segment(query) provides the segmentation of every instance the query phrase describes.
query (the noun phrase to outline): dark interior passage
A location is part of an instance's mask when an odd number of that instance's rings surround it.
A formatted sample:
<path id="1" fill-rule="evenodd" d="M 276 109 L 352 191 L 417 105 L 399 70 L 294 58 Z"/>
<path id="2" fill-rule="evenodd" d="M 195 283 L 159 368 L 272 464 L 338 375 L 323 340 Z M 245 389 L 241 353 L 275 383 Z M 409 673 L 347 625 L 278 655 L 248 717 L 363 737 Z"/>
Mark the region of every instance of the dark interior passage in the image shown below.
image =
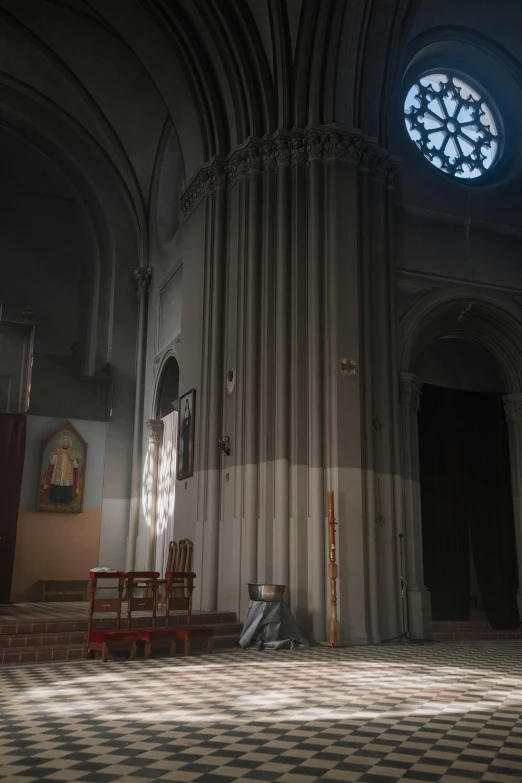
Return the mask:
<path id="1" fill-rule="evenodd" d="M 470 611 L 470 569 L 473 565 L 483 608 L 493 628 L 512 628 L 520 624 L 516 598 L 518 575 L 510 475 L 508 436 L 501 395 L 464 391 L 426 385 L 423 389 L 419 425 L 420 471 L 423 533 L 424 581 L 431 592 L 433 620 L 468 620 Z"/>

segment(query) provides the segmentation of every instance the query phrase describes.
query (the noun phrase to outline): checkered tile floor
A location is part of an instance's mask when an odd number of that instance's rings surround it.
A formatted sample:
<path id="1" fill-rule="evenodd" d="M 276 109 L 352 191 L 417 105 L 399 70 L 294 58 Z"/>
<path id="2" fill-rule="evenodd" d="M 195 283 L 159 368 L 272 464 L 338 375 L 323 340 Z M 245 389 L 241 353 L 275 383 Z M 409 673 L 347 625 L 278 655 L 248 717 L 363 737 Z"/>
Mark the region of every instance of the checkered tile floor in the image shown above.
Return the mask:
<path id="1" fill-rule="evenodd" d="M 478 780 L 494 783 L 522 783 L 522 646 L 519 642 L 428 645 L 427 646 L 332 649 L 313 648 L 307 651 L 260 653 L 242 651 L 190 658 L 59 664 L 5 666 L 0 672 L 0 782 L 29 783 L 42 780 L 93 783 L 149 783 L 153 781 L 196 781 L 200 783 L 225 783 L 229 781 L 278 781 L 282 783 L 311 783 L 316 780 L 390 783 L 398 780 L 449 783 Z"/>

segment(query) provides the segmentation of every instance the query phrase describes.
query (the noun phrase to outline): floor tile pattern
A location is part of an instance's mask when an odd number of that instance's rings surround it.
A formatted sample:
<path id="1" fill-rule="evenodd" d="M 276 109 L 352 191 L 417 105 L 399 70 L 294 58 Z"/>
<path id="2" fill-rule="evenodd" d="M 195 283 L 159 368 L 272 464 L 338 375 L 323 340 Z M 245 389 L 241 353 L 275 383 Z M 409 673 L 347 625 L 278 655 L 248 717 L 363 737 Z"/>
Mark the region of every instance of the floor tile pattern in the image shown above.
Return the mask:
<path id="1" fill-rule="evenodd" d="M 353 648 L 264 653 L 232 652 L 199 657 L 137 661 L 54 663 L 42 665 L 4 666 L 0 672 L 0 780 L 4 783 L 35 783 L 39 781 L 98 783 L 148 783 L 159 780 L 216 783 L 231 781 L 310 783 L 317 780 L 388 783 L 399 781 L 522 783 L 522 645 L 517 642 L 452 643 L 427 646 Z"/>

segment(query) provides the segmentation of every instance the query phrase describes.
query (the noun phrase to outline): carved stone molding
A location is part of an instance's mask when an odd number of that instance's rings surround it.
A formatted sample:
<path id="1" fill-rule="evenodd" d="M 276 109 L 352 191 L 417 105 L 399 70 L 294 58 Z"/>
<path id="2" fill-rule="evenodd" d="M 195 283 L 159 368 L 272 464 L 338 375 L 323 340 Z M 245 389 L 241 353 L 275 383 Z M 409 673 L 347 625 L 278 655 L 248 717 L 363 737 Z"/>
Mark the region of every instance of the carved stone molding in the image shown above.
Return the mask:
<path id="1" fill-rule="evenodd" d="M 180 200 L 182 216 L 187 217 L 202 199 L 220 189 L 230 188 L 240 179 L 285 165 L 307 165 L 313 160 L 343 160 L 358 164 L 373 176 L 383 180 L 388 187 L 393 187 L 399 160 L 377 147 L 374 139 L 364 136 L 360 131 L 334 126 L 311 126 L 304 129 L 295 129 L 291 132 L 279 130 L 274 134 L 260 139 L 252 138 L 232 151 L 226 158 L 215 158 L 201 167 L 184 190 Z"/>
<path id="2" fill-rule="evenodd" d="M 506 420 L 507 423 L 513 422 L 522 423 L 522 393 L 514 393 L 503 397 Z"/>
<path id="3" fill-rule="evenodd" d="M 152 271 L 150 268 L 140 267 L 133 271 L 133 275 L 135 280 L 137 284 L 138 295 L 147 291 L 151 281 L 152 275 Z"/>
<path id="4" fill-rule="evenodd" d="M 400 390 L 400 402 L 410 406 L 417 412 L 420 410 L 420 397 L 421 393 L 420 386 L 415 375 L 411 373 L 400 372 L 399 376 Z"/>
<path id="5" fill-rule="evenodd" d="M 149 443 L 157 445 L 160 443 L 161 437 L 163 430 L 164 425 L 162 420 L 150 419 L 146 421 L 146 426 L 149 431 Z"/>

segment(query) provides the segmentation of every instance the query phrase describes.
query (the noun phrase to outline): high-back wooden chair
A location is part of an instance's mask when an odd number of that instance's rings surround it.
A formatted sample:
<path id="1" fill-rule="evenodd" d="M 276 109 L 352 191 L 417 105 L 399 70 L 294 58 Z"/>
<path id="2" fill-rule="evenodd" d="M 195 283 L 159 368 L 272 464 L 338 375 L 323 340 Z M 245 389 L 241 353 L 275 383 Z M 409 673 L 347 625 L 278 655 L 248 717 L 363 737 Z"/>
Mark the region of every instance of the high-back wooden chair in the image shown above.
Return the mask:
<path id="1" fill-rule="evenodd" d="M 190 539 L 184 539 L 179 541 L 179 562 L 176 569 L 172 569 L 173 572 L 184 573 L 188 573 L 192 572 L 193 544 Z"/>
<path id="2" fill-rule="evenodd" d="M 193 543 L 189 538 L 180 540 L 179 545 L 179 558 L 178 567 L 174 572 L 181 573 L 193 573 Z M 188 585 L 185 585 L 185 595 L 188 595 Z"/>
<path id="3" fill-rule="evenodd" d="M 125 586 L 126 576 L 125 572 L 120 571 L 108 572 L 94 572 L 90 571 L 89 596 L 88 641 L 84 653 L 84 657 L 91 657 L 95 651 L 100 651 L 104 662 L 108 661 L 109 647 L 116 645 L 130 645 L 130 658 L 135 659 L 137 634 L 128 628 L 121 630 L 122 618 L 123 594 Z M 114 622 L 116 628 L 103 630 L 93 630 L 94 614 L 103 615 L 116 615 Z M 117 580 L 117 597 L 100 597 L 100 592 L 104 590 L 114 591 L 114 584 Z M 110 580 L 113 584 L 107 584 Z"/>
<path id="4" fill-rule="evenodd" d="M 193 566 L 193 542 L 187 538 L 179 541 L 179 545 L 176 541 L 170 541 L 165 573 L 191 573 Z M 166 578 L 158 580 L 159 590 L 159 606 L 164 607 L 166 602 Z"/>
<path id="5" fill-rule="evenodd" d="M 165 569 L 165 573 L 175 571 L 177 562 L 179 559 L 179 552 L 178 543 L 175 541 L 170 541 L 168 551 L 167 561 Z M 158 604 L 163 607 L 165 606 L 166 592 L 166 578 L 162 578 L 158 580 Z"/>
<path id="6" fill-rule="evenodd" d="M 170 541 L 168 550 L 168 554 L 165 572 L 176 570 L 176 563 L 178 556 L 178 543 L 175 541 Z"/>

